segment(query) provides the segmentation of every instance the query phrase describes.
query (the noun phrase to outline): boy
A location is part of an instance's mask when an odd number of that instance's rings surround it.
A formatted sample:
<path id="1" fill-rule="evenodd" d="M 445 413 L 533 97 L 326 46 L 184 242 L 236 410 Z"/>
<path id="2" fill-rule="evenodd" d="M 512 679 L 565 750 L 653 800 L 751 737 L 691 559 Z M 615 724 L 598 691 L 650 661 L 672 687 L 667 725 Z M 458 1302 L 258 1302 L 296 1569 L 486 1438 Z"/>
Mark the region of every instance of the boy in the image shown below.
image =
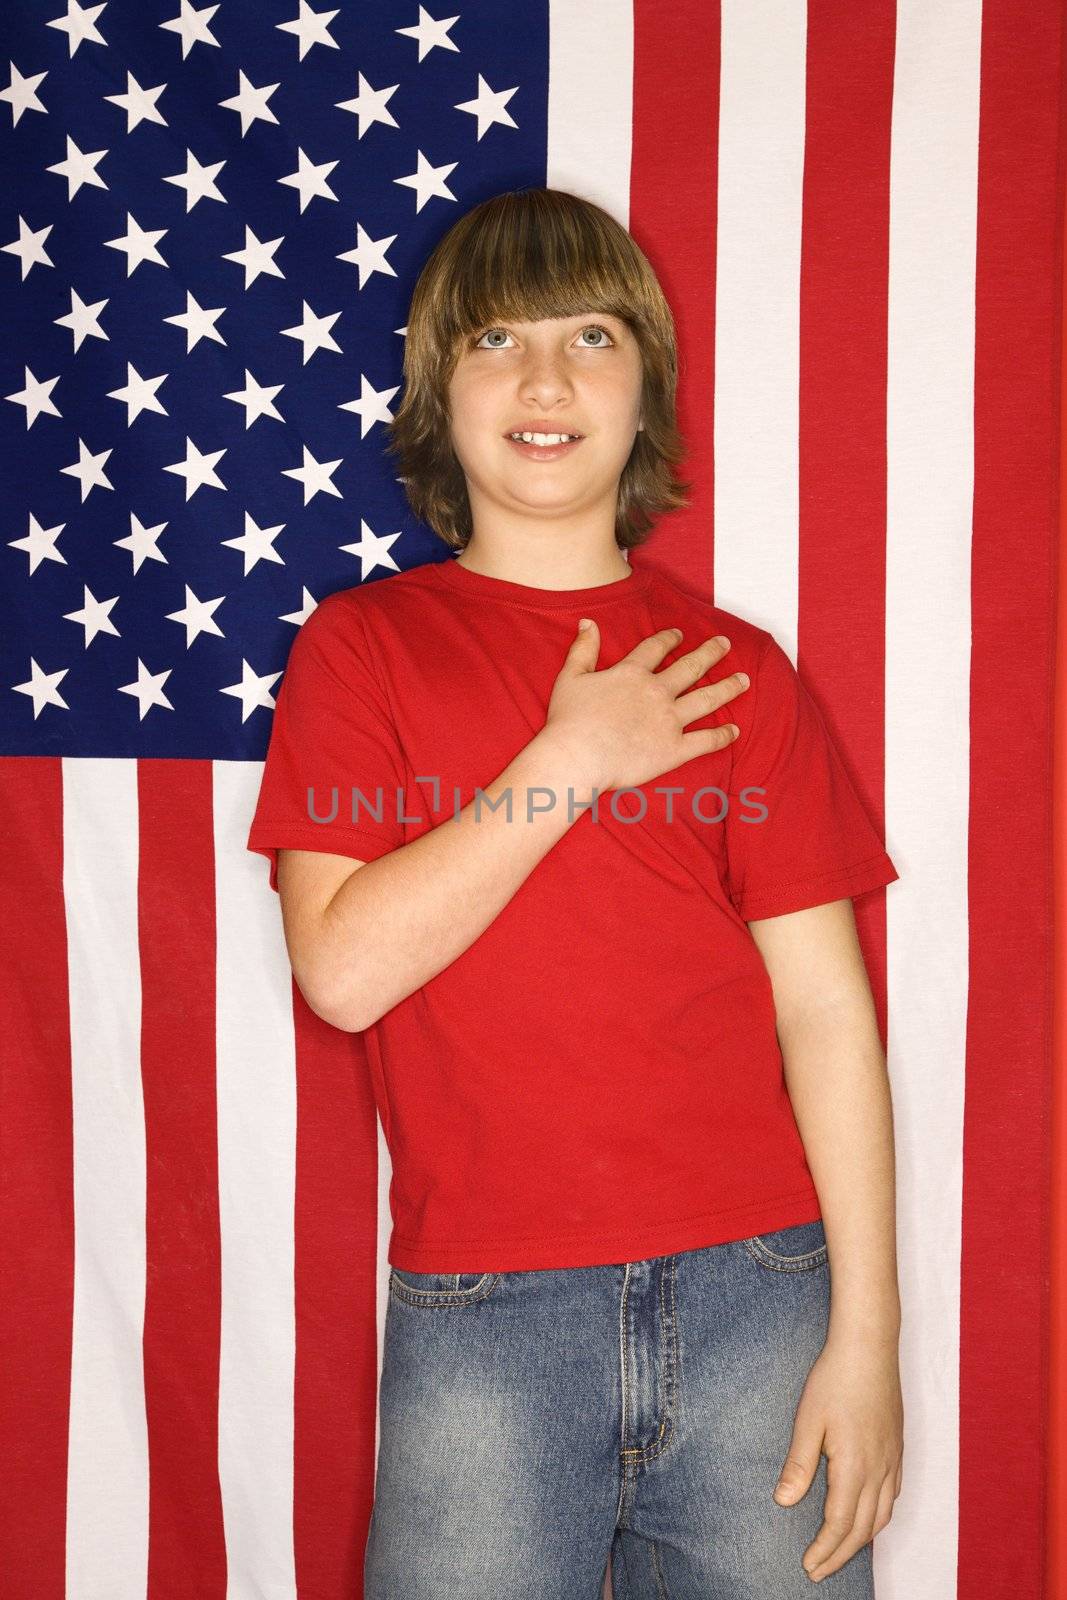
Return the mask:
<path id="1" fill-rule="evenodd" d="M 828 1594 L 870 1600 L 873 1537 L 888 1521 L 900 1486 L 902 1446 L 890 1092 L 850 900 L 898 877 L 801 682 L 772 635 L 626 558 L 662 513 L 682 504 L 673 321 L 653 271 L 626 231 L 598 207 L 556 190 L 498 195 L 460 218 L 431 254 L 413 294 L 404 363 L 405 395 L 391 428 L 410 504 L 456 554 L 326 598 L 297 634 L 280 692 L 250 846 L 269 857 L 296 981 L 314 1011 L 340 1028 L 362 1032 L 392 1165 L 390 1263 L 375 1504 L 365 1560 L 366 1600 L 471 1596 L 595 1600 L 609 1553 L 615 1596 L 796 1596 L 825 1578 Z"/>

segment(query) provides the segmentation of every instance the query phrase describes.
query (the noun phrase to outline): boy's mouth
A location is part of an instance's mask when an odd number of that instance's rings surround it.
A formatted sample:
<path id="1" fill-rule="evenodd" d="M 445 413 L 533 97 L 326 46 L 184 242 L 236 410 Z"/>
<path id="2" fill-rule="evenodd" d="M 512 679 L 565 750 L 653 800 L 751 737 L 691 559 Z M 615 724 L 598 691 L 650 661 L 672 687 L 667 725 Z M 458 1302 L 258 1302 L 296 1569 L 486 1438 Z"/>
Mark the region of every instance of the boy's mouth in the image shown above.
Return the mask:
<path id="1" fill-rule="evenodd" d="M 559 433 L 527 430 L 522 434 L 517 430 L 504 435 L 505 440 L 514 448 L 531 460 L 551 461 L 561 457 L 573 449 L 581 442 L 583 436 L 565 434 L 562 429 Z"/>

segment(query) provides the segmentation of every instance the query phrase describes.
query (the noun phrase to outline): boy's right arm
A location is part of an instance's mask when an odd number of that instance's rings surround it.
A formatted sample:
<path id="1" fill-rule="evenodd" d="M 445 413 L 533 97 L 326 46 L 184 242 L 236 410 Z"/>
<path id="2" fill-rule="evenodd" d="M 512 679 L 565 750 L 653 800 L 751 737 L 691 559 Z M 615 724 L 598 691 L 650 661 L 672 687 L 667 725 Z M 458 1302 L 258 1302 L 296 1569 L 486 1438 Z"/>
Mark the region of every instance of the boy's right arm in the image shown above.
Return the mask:
<path id="1" fill-rule="evenodd" d="M 295 979 L 313 1011 L 345 1032 L 363 1030 L 457 959 L 489 926 L 543 857 L 581 815 L 580 802 L 592 796 L 578 792 L 572 765 L 547 729 L 542 729 L 483 792 L 476 817 L 474 799 L 454 817 L 389 853 L 365 864 L 337 855 L 290 849 L 279 850 L 277 879 L 288 951 Z M 556 798 L 553 808 L 526 816 L 526 790 L 545 788 Z M 504 802 L 495 812 L 489 806 L 511 788 L 511 822 Z M 568 785 L 575 788 L 573 816 L 568 815 Z M 538 795 L 531 804 L 545 805 L 545 796 Z"/>
<path id="2" fill-rule="evenodd" d="M 682 634 L 664 628 L 644 639 L 610 669 L 596 671 L 600 634 L 594 622 L 574 640 L 552 690 L 545 725 L 483 792 L 453 818 L 371 862 L 286 848 L 279 851 L 277 880 L 290 961 L 298 985 L 314 1012 L 344 1031 L 362 1031 L 452 963 L 485 931 L 547 852 L 579 818 L 594 793 L 639 786 L 693 758 L 723 748 L 738 733 L 734 724 L 684 733 L 687 724 L 718 709 L 748 686 L 743 673 L 700 688 L 691 688 L 730 648 L 727 639 L 711 638 L 661 671 L 656 670 Z M 547 789 L 555 804 L 527 815 L 527 790 Z"/>

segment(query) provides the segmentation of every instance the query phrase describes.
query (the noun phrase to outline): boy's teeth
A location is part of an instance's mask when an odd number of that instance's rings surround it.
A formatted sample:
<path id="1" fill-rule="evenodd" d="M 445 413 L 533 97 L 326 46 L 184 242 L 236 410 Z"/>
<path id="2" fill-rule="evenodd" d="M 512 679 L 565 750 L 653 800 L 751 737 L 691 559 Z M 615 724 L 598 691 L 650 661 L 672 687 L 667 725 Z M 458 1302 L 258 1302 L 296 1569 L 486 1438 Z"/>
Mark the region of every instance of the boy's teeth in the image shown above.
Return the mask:
<path id="1" fill-rule="evenodd" d="M 524 442 L 531 442 L 539 446 L 554 445 L 566 440 L 570 440 L 576 437 L 568 434 L 553 433 L 549 434 L 528 432 L 513 433 L 509 436 L 514 439 L 520 439 Z"/>

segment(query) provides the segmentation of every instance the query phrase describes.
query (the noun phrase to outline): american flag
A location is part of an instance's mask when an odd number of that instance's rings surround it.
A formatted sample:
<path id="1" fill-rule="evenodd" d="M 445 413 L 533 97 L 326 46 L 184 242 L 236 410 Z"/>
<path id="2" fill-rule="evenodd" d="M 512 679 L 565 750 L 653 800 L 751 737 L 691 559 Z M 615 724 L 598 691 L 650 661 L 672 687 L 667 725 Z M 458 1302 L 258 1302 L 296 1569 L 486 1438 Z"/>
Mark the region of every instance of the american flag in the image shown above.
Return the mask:
<path id="1" fill-rule="evenodd" d="M 465 208 L 500 190 L 547 183 L 594 199 L 630 228 L 658 271 L 677 318 L 693 503 L 635 553 L 776 634 L 814 694 L 902 874 L 890 905 L 874 894 L 857 908 L 895 1095 L 906 1427 L 904 1490 L 874 1552 L 879 1600 L 1023 1600 L 1043 1593 L 1051 892 L 1049 782 L 1064 147 L 1061 3 L 1000 0 L 566 0 L 428 8 L 400 0 L 316 10 L 305 0 L 7 0 L 0 49 L 3 499 L 0 766 L 4 964 L 1 1592 L 6 1600 L 358 1598 L 374 1481 L 391 1176 L 359 1040 L 314 1017 L 292 982 L 264 860 L 244 849 L 277 690 L 295 631 L 324 595 L 447 554 L 412 517 L 381 445 L 400 382 L 406 307 L 420 264 Z"/>

